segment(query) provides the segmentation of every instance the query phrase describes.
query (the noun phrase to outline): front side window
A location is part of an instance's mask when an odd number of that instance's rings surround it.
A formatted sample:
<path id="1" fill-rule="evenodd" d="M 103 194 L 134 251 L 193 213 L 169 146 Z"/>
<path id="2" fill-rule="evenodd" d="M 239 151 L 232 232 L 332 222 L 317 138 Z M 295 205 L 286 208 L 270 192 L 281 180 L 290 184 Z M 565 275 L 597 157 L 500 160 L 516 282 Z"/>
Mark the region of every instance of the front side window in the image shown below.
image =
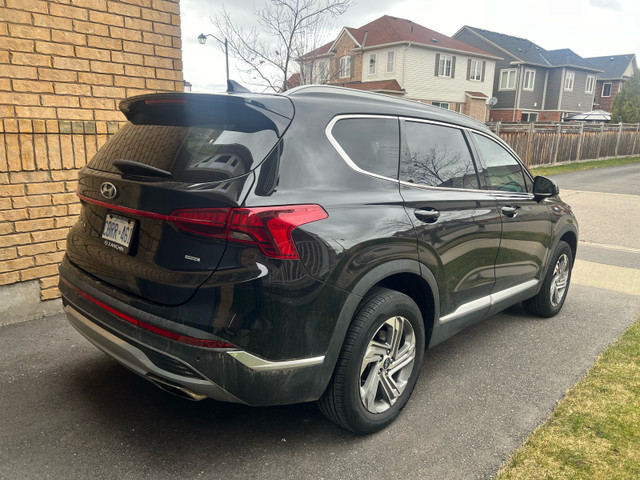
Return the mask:
<path id="1" fill-rule="evenodd" d="M 438 72 L 438 76 L 445 77 L 452 77 L 452 65 L 453 57 L 448 55 L 440 55 L 439 60 Z"/>
<path id="2" fill-rule="evenodd" d="M 596 80 L 594 75 L 588 75 L 586 80 L 585 93 L 592 93 L 594 92 L 595 82 Z"/>
<path id="3" fill-rule="evenodd" d="M 479 182 L 475 167 L 462 131 L 458 129 L 434 124 L 406 121 L 406 144 L 403 148 L 400 173 L 400 180 L 425 186 L 451 188 L 479 189 Z"/>
<path id="4" fill-rule="evenodd" d="M 394 71 L 395 67 L 395 51 L 392 50 L 387 53 L 387 73 L 390 73 Z"/>
<path id="5" fill-rule="evenodd" d="M 607 97 L 611 96 L 611 88 L 612 84 L 610 83 L 605 83 L 603 85 L 602 94 L 601 96 L 603 97 Z"/>
<path id="6" fill-rule="evenodd" d="M 567 71 L 565 76 L 564 89 L 566 91 L 572 91 L 573 89 L 575 77 L 575 72 L 571 71 Z"/>
<path id="7" fill-rule="evenodd" d="M 516 83 L 517 70 L 515 69 L 500 70 L 500 79 L 499 90 L 514 90 Z"/>
<path id="8" fill-rule="evenodd" d="M 475 81 L 482 81 L 483 62 L 478 60 L 470 60 L 470 68 L 469 79 Z"/>
<path id="9" fill-rule="evenodd" d="M 340 58 L 340 76 L 341 78 L 350 77 L 351 75 L 351 57 L 349 56 L 344 56 Z"/>
<path id="10" fill-rule="evenodd" d="M 397 180 L 398 170 L 399 148 L 399 124 L 396 118 L 348 118 L 337 121 L 331 131 L 331 135 L 343 151 L 349 161 L 361 170 Z"/>
<path id="11" fill-rule="evenodd" d="M 473 135 L 481 160 L 488 189 L 506 192 L 515 192 L 522 193 L 527 192 L 527 188 L 522 166 L 503 146 L 491 139 L 475 133 Z"/>
<path id="12" fill-rule="evenodd" d="M 376 72 L 376 59 L 377 55 L 375 54 L 371 54 L 369 57 L 369 74 L 375 74 Z"/>
<path id="13" fill-rule="evenodd" d="M 523 89 L 526 90 L 530 91 L 534 90 L 535 80 L 535 70 L 531 70 L 527 69 L 528 70 L 525 70 L 524 78 L 524 82 Z"/>

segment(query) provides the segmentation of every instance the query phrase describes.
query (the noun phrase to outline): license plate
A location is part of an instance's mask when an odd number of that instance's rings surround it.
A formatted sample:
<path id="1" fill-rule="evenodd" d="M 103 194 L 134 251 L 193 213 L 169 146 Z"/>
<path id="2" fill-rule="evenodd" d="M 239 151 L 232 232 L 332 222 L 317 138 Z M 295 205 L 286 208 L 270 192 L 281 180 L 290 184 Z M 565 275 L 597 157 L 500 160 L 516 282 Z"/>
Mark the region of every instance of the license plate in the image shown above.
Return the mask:
<path id="1" fill-rule="evenodd" d="M 104 241 L 104 244 L 124 253 L 128 253 L 129 251 L 131 239 L 134 231 L 136 221 L 125 218 L 114 214 L 108 213 L 106 216 L 102 234 L 101 236 Z"/>

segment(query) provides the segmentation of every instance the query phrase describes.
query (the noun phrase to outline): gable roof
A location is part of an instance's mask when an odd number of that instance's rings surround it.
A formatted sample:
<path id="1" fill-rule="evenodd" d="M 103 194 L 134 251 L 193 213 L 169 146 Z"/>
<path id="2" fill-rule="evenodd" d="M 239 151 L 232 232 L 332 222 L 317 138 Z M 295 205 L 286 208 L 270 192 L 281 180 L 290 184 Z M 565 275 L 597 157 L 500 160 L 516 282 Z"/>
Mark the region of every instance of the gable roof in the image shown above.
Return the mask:
<path id="1" fill-rule="evenodd" d="M 385 15 L 359 28 L 345 27 L 335 40 L 320 47 L 306 54 L 301 58 L 309 58 L 329 54 L 342 35 L 347 33 L 353 37 L 359 47 L 364 49 L 397 43 L 407 43 L 418 44 L 432 48 L 451 50 L 496 59 L 501 58 L 487 52 L 427 28 L 410 20 Z"/>
<path id="2" fill-rule="evenodd" d="M 638 71 L 635 54 L 627 54 L 625 55 L 619 55 L 595 57 L 592 57 L 585 59 L 597 68 L 603 71 L 598 77 L 602 79 L 608 80 L 623 79 L 625 71 L 626 71 L 631 63 L 634 71 Z"/>
<path id="3" fill-rule="evenodd" d="M 600 71 L 593 64 L 568 48 L 549 51 L 527 39 L 512 36 L 500 33 L 468 26 L 462 27 L 467 29 L 484 38 L 499 48 L 507 52 L 520 63 L 538 66 L 549 67 L 571 67 L 584 69 L 594 71 Z"/>

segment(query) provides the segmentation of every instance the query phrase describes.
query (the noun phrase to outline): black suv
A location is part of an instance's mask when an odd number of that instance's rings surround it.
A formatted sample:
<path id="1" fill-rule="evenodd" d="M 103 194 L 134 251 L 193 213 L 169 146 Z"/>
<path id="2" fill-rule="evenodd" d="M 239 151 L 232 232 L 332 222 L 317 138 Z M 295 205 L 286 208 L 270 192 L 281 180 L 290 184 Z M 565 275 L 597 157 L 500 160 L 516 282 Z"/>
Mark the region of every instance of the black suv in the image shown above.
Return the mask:
<path id="1" fill-rule="evenodd" d="M 443 341 L 464 328 L 519 301 L 532 313 L 553 317 L 561 308 L 567 294 L 579 228 L 569 206 L 560 200 L 555 182 L 543 177 L 532 178 L 512 150 L 483 125 L 465 116 L 416 102 L 334 87 L 306 86 L 278 95 L 249 94 L 155 94 L 126 99 L 119 106 L 129 120 L 80 173 L 78 193 L 83 207 L 78 221 L 69 233 L 60 286 L 69 320 L 86 338 L 127 367 L 164 389 L 191 399 L 209 398 L 252 405 L 275 405 L 318 400 L 320 408 L 331 420 L 358 433 L 374 432 L 389 424 L 406 404 L 416 383 L 425 349 Z"/>

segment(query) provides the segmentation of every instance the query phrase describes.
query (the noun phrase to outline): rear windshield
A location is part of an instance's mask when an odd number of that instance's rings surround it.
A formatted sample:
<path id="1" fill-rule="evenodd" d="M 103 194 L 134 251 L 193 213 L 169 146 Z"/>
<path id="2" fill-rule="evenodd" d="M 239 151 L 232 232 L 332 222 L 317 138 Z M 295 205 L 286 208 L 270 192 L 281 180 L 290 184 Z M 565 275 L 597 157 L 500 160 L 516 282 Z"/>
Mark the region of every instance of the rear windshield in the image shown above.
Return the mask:
<path id="1" fill-rule="evenodd" d="M 191 126 L 137 125 L 127 123 L 103 146 L 89 163 L 89 168 L 116 173 L 121 173 L 113 164 L 114 160 L 124 160 L 142 163 L 172 173 L 172 180 L 190 182 L 206 182 L 219 181 L 244 175 L 258 165 L 268 154 L 278 142 L 278 136 L 274 130 L 268 129 L 249 133 L 225 129 L 225 126 Z"/>

